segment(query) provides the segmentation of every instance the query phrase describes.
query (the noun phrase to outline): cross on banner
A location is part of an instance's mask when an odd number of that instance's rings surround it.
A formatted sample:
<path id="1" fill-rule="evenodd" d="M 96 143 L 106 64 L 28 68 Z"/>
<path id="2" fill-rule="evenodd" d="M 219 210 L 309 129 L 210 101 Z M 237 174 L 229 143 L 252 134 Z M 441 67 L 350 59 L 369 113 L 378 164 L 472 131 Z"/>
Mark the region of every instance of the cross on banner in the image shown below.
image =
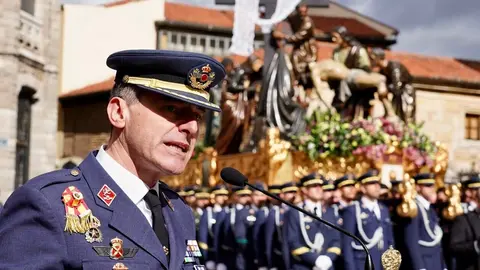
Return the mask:
<path id="1" fill-rule="evenodd" d="M 273 44 L 271 44 L 271 36 L 268 34 L 264 34 L 264 62 L 263 75 L 265 76 L 268 69 L 268 66 L 272 59 L 275 52 L 275 48 Z M 265 14 L 264 18 L 267 19 L 271 18 L 271 17 L 275 11 L 277 0 L 259 0 L 259 5 L 264 7 Z M 329 7 L 329 0 L 302 0 L 301 3 L 303 4 L 307 4 L 308 7 L 320 7 L 324 8 Z M 235 5 L 235 0 L 215 0 L 215 5 Z"/>

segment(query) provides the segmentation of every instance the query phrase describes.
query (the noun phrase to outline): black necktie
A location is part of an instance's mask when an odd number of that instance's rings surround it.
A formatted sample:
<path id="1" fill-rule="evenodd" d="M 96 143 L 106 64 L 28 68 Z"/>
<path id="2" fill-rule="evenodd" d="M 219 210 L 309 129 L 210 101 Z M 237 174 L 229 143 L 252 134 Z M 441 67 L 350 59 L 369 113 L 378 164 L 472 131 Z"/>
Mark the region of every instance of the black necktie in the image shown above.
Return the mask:
<path id="1" fill-rule="evenodd" d="M 152 212 L 153 230 L 154 228 L 155 233 L 163 246 L 168 259 L 170 254 L 169 249 L 169 238 L 168 233 L 162 211 L 162 204 L 160 198 L 155 190 L 151 190 L 145 195 L 144 199 L 150 208 Z"/>

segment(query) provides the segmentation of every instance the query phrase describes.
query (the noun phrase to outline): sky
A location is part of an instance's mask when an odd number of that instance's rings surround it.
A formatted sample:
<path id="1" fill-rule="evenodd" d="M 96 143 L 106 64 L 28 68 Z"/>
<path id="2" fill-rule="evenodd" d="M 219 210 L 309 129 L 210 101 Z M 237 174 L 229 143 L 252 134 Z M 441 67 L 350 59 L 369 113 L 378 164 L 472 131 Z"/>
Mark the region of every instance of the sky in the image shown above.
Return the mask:
<path id="1" fill-rule="evenodd" d="M 474 0 L 400 0 L 337 0 L 337 2 L 361 13 L 376 19 L 399 30 L 400 34 L 397 39 L 397 44 L 392 47 L 392 50 L 416 53 L 434 56 L 442 56 L 480 60 L 480 18 L 480 0 Z M 185 3 L 207 7 L 215 7 L 214 0 L 167 0 L 171 2 Z M 116 0 L 59 0 L 63 3 L 90 4 L 101 4 L 111 2 Z"/>

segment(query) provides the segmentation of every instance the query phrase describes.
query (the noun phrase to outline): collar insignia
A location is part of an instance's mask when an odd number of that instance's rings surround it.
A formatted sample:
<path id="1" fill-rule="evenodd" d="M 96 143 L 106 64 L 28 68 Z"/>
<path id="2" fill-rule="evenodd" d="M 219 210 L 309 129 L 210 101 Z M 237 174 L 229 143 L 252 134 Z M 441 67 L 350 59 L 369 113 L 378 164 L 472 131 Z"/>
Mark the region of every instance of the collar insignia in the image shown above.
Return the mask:
<path id="1" fill-rule="evenodd" d="M 98 197 L 108 206 L 110 206 L 116 196 L 116 193 L 110 188 L 109 188 L 105 183 L 97 194 Z"/>

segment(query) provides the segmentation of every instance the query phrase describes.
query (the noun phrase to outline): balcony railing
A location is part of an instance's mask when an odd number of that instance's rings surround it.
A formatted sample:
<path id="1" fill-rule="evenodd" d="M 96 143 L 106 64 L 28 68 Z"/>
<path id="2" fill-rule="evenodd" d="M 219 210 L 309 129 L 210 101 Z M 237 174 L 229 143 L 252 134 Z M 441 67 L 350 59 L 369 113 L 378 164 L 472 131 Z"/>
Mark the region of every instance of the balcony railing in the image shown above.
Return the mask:
<path id="1" fill-rule="evenodd" d="M 32 15 L 22 10 L 20 12 L 20 21 L 19 21 L 17 41 L 19 46 L 19 53 L 25 57 L 38 62 L 42 62 L 43 56 L 43 26 L 41 21 L 36 18 Z"/>

